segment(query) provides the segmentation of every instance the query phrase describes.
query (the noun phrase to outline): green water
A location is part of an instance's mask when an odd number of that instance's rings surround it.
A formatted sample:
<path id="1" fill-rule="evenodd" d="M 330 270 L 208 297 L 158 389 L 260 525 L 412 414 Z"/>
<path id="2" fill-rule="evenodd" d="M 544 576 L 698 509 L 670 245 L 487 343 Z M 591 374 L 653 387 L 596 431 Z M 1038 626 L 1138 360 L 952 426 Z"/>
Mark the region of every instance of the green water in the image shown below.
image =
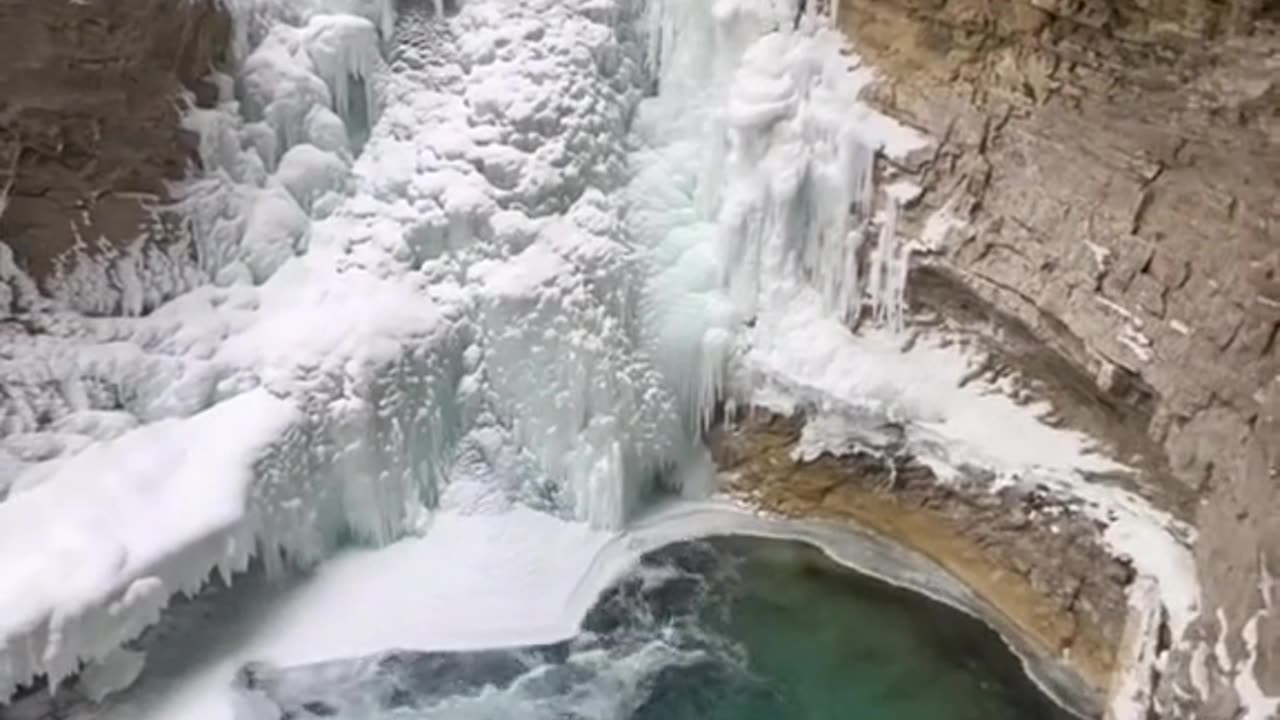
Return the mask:
<path id="1" fill-rule="evenodd" d="M 740 558 L 739 583 L 728 620 L 727 634 L 745 648 L 749 671 L 763 687 L 730 695 L 704 716 L 708 720 L 844 720 L 1058 720 L 1072 717 L 1041 694 L 1023 672 L 1019 661 L 992 630 L 969 616 L 927 598 L 844 569 L 807 546 L 771 541 L 735 539 L 715 541 Z"/>
<path id="2" fill-rule="evenodd" d="M 1063 720 L 1070 717 L 1037 690 L 1002 640 L 979 621 L 940 603 L 844 569 L 806 545 L 741 537 L 676 543 L 644 556 L 638 567 L 602 594 L 585 618 L 579 636 L 558 643 L 457 652 L 391 651 L 377 656 L 254 672 L 253 687 L 277 703 L 282 714 L 263 718 L 357 720 Z"/>

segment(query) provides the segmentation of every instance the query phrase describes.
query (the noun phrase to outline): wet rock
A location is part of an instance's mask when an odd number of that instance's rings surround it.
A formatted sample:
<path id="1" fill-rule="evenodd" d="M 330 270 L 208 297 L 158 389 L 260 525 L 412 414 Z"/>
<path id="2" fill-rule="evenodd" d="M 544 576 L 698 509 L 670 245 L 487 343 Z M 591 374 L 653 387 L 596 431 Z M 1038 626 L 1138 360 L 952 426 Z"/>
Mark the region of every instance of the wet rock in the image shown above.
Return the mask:
<path id="1" fill-rule="evenodd" d="M 1047 657 L 1067 656 L 1080 676 L 1102 696 L 1111 678 L 1117 642 L 1127 617 L 1126 589 L 1133 571 L 1120 572 L 1102 544 L 1099 531 L 1090 519 L 1041 488 L 1013 485 L 994 492 L 982 473 L 941 484 L 928 469 L 909 458 L 895 458 L 897 484 L 886 483 L 891 470 L 883 459 L 859 453 L 843 457 L 823 456 L 810 463 L 792 461 L 791 445 L 778 439 L 794 436 L 799 419 L 763 418 L 757 414 L 714 432 L 710 441 L 713 456 L 742 459 L 735 469 L 732 490 L 758 506 L 787 515 L 845 520 L 880 533 L 931 558 L 1008 616 L 1018 631 Z M 818 497 L 806 489 L 817 484 L 830 489 Z"/>
<path id="2" fill-rule="evenodd" d="M 917 174 L 925 196 L 901 221 L 914 229 L 943 206 L 966 222 L 971 235 L 927 260 L 929 308 L 954 316 L 976 297 L 991 311 L 1022 329 L 1042 358 L 1059 363 L 1077 392 L 1100 410 L 1077 413 L 1066 420 L 1102 435 L 1129 435 L 1127 444 L 1150 468 L 1143 495 L 1183 516 L 1195 515 L 1204 613 L 1226 612 L 1235 639 L 1257 605 L 1260 557 L 1278 546 L 1265 508 L 1280 508 L 1280 488 L 1263 461 L 1278 434 L 1258 420 L 1264 411 L 1255 391 L 1274 382 L 1280 369 L 1275 272 L 1280 250 L 1280 79 L 1280 26 L 1271 4 L 1250 0 L 1173 2 L 1022 0 L 842 0 L 840 16 L 860 55 L 880 72 L 884 82 L 869 97 L 875 105 L 939 138 L 937 156 Z M 1215 699 L 1200 712 L 1195 701 L 1181 702 L 1178 717 L 1230 717 L 1232 700 Z M 1266 694 L 1280 695 L 1280 667 L 1258 662 L 1258 682 Z M 1208 639 L 1174 639 L 1171 654 L 1185 665 Z M 1213 685 L 1229 695 L 1230 668 L 1207 667 Z M 1280 629 L 1261 622 L 1260 647 L 1280 647 Z M 1239 644 L 1228 646 L 1234 664 L 1244 661 Z"/>

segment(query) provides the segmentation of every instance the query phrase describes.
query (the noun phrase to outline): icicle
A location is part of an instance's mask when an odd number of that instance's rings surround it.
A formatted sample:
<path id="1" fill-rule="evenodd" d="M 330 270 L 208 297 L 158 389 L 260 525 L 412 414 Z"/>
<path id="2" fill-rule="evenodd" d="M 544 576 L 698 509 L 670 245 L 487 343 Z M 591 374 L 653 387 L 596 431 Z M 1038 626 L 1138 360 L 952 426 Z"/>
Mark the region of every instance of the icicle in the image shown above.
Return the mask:
<path id="1" fill-rule="evenodd" d="M 348 15 L 326 15 L 312 18 L 306 29 L 304 45 L 313 65 L 332 93 L 335 112 L 343 119 L 349 129 L 371 127 L 376 118 L 377 104 L 373 78 L 381 60 L 378 33 L 373 23 L 364 18 Z M 363 90 L 359 105 L 352 100 L 351 91 L 353 82 Z"/>
<path id="2" fill-rule="evenodd" d="M 896 332 L 900 332 L 904 326 L 906 278 L 909 267 L 910 249 L 899 240 L 897 232 L 898 201 L 890 195 L 872 259 L 870 296 L 875 320 Z"/>

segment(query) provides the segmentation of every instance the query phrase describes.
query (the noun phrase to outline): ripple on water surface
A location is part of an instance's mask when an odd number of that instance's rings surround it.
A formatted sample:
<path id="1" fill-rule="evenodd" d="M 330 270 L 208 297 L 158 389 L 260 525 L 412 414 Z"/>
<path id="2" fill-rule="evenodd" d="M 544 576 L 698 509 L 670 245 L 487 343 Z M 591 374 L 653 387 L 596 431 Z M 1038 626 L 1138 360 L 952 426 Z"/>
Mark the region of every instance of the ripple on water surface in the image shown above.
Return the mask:
<path id="1" fill-rule="evenodd" d="M 1071 717 L 1038 691 L 998 635 L 974 618 L 924 597 L 840 567 L 809 546 L 783 541 L 739 537 L 674 544 L 645 556 L 640 566 L 599 598 L 575 639 L 546 645 L 463 652 L 390 652 L 372 657 L 287 668 L 248 665 L 239 675 L 241 699 L 262 719 L 326 717 L 344 720 L 527 718 L 533 720 L 845 720 L 1064 720 Z"/>

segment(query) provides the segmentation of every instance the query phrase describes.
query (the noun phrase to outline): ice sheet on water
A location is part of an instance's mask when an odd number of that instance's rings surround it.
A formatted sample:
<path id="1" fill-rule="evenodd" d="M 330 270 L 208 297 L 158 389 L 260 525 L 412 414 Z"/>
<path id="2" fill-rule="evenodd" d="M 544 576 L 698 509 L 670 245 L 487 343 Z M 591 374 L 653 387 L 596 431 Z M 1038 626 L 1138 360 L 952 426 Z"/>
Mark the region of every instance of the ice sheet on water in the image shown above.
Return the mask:
<path id="1" fill-rule="evenodd" d="M 583 718 L 663 717 L 662 703 L 680 695 L 674 678 L 698 675 L 704 695 L 726 694 L 752 684 L 737 646 L 714 621 L 721 618 L 732 594 L 732 561 L 707 543 L 692 543 L 656 551 L 606 592 L 583 619 L 581 632 L 574 638 L 546 644 L 454 651 L 393 651 L 365 657 L 289 667 L 252 662 L 240 668 L 235 689 L 240 706 L 254 709 L 245 720 L 273 720 L 283 714 L 319 714 L 342 718 L 392 718 L 409 714 L 422 718 L 480 717 Z"/>

